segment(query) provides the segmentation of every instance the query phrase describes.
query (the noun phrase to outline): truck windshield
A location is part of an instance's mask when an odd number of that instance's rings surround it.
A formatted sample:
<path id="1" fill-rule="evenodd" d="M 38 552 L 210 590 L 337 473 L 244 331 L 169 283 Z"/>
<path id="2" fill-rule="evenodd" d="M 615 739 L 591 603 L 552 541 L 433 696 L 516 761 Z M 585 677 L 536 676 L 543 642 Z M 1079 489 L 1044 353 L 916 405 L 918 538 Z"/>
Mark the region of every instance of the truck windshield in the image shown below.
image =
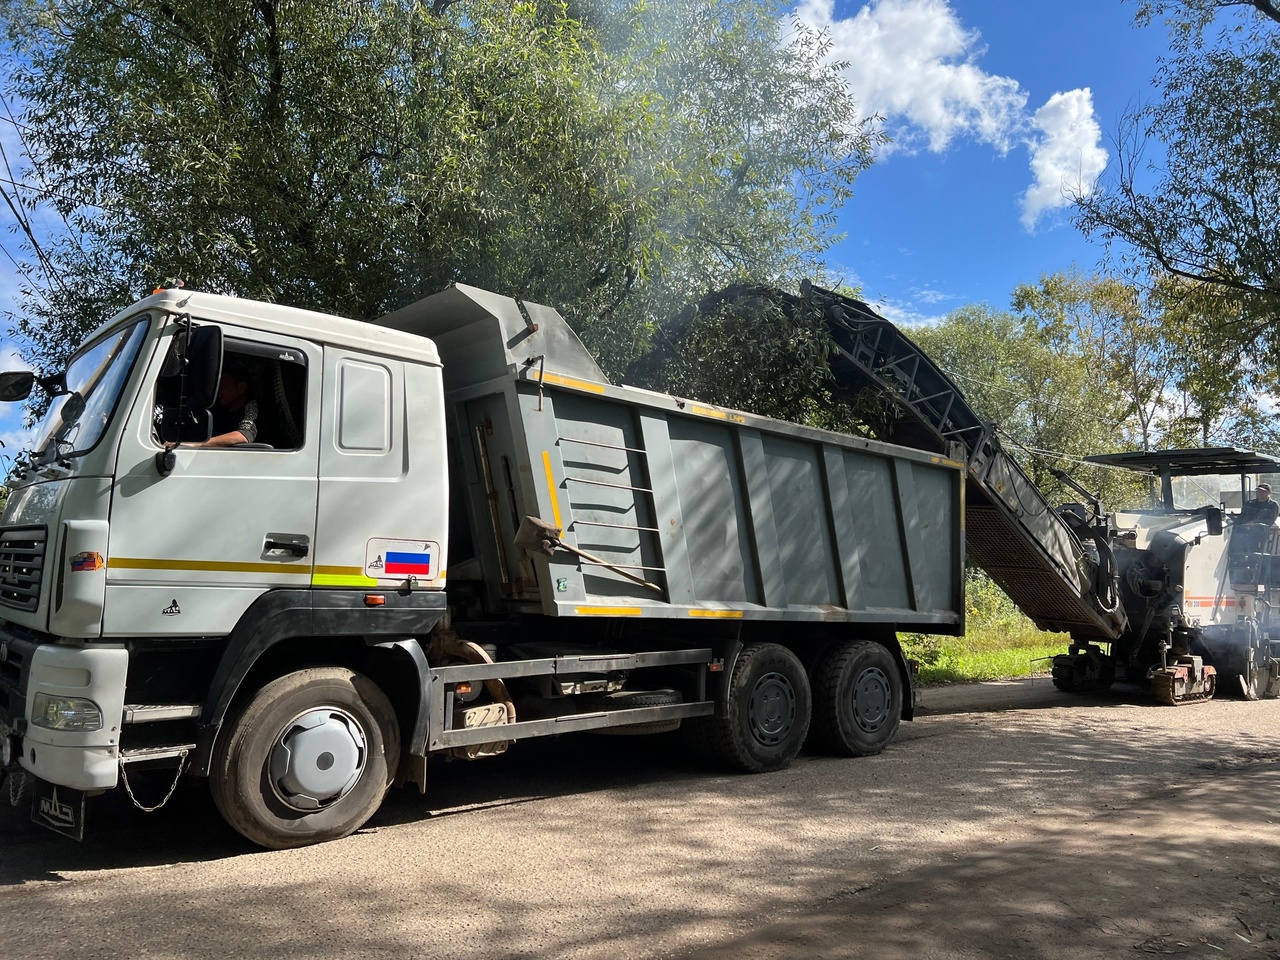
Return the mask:
<path id="1" fill-rule="evenodd" d="M 33 447 L 40 461 L 87 452 L 97 444 L 113 414 L 145 334 L 147 324 L 145 316 L 126 327 L 119 328 L 83 347 L 74 355 L 67 368 L 65 377 L 67 393 L 54 398 L 43 420 Z"/>

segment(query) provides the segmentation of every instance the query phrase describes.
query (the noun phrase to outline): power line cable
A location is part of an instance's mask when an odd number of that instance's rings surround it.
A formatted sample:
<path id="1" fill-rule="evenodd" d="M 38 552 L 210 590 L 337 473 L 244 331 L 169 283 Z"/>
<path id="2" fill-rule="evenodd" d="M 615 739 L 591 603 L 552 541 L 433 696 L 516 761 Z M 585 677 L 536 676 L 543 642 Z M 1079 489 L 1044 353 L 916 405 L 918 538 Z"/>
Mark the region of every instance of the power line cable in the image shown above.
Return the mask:
<path id="1" fill-rule="evenodd" d="M 1110 428 L 1118 427 L 1124 423 L 1125 419 L 1117 420 L 1107 420 L 1092 413 L 1039 397 L 1035 397 L 1020 392 L 1014 389 L 959 373 L 949 372 L 950 377 L 987 387 L 1001 392 L 1018 399 L 1020 403 L 1035 401 L 1071 414 L 1091 419 Z"/>

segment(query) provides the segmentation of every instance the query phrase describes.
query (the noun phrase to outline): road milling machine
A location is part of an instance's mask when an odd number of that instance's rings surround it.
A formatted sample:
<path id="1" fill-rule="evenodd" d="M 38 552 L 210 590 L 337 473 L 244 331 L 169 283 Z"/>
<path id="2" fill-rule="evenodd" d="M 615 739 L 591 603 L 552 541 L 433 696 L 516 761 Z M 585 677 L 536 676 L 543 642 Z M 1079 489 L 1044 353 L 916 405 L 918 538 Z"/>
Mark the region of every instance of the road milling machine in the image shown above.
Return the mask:
<path id="1" fill-rule="evenodd" d="M 1146 509 L 1110 511 L 1097 498 L 1064 474 L 1058 475 L 1082 500 L 1054 507 L 1001 444 L 995 424 L 979 416 L 950 377 L 898 328 L 861 301 L 805 283 L 799 296 L 760 288 L 735 288 L 716 296 L 718 301 L 768 302 L 789 311 L 818 310 L 834 343 L 829 366 L 842 391 L 870 390 L 891 400 L 892 413 L 880 439 L 959 460 L 966 464 L 966 547 L 968 559 L 984 570 L 1041 629 L 1069 633 L 1069 650 L 1053 659 L 1053 681 L 1061 691 L 1084 692 L 1108 687 L 1117 680 L 1147 682 L 1156 699 L 1169 705 L 1209 699 L 1220 689 L 1255 699 L 1280 696 L 1280 535 L 1271 524 L 1247 523 L 1223 505 L 1219 483 L 1229 475 L 1247 500 L 1250 475 L 1280 473 L 1280 459 L 1228 447 L 1101 455 L 1091 461 L 1146 474 L 1162 494 Z"/>

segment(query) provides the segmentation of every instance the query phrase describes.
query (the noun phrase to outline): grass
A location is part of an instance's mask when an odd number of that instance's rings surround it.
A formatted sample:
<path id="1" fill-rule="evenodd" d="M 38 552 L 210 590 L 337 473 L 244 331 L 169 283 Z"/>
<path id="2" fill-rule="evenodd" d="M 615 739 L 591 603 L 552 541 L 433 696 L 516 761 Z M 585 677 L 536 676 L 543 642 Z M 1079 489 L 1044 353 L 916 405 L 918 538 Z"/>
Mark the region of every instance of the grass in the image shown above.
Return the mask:
<path id="1" fill-rule="evenodd" d="M 971 571 L 967 578 L 967 633 L 960 638 L 903 633 L 900 637 L 906 655 L 919 663 L 918 680 L 922 683 L 934 683 L 1002 679 L 1049 672 L 1048 658 L 1066 651 L 1069 641 L 1067 635 L 1040 631 L 1018 610 L 1004 593 L 983 572 Z"/>

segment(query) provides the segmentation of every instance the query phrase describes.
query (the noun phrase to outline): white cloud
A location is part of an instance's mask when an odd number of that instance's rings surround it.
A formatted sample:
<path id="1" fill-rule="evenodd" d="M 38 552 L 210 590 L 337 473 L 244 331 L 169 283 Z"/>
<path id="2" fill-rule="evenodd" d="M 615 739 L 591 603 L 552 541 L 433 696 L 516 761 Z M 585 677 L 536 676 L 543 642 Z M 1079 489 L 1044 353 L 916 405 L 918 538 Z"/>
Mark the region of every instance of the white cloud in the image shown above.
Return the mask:
<path id="1" fill-rule="evenodd" d="M 929 288 L 913 288 L 912 293 L 917 302 L 932 305 L 959 299 L 957 295 L 948 293 L 940 290 Z"/>
<path id="2" fill-rule="evenodd" d="M 912 146 L 923 138 L 934 153 L 944 151 L 957 136 L 971 137 L 1004 151 L 1013 144 L 1012 136 L 1026 107 L 1027 95 L 1015 80 L 985 73 L 973 62 L 982 51 L 979 33 L 964 28 L 946 0 L 874 0 L 849 18 L 834 18 L 834 0 L 801 0 L 796 16 L 811 26 L 829 31 L 835 59 L 849 61 L 844 72 L 864 113 L 885 116 L 899 146 Z"/>
<path id="3" fill-rule="evenodd" d="M 1055 94 L 1032 116 L 1032 123 L 1040 133 L 1029 142 L 1031 168 L 1035 179 L 1023 196 L 1021 220 L 1030 231 L 1044 212 L 1069 206 L 1071 195 L 1087 193 L 1106 167 L 1108 154 L 1100 145 L 1101 131 L 1093 110 L 1091 90 L 1086 88 Z"/>
<path id="4" fill-rule="evenodd" d="M 948 0 L 871 0 L 849 17 L 835 18 L 833 0 L 800 0 L 795 12 L 800 21 L 827 32 L 832 40 L 831 59 L 848 63 L 843 71 L 865 116 L 880 114 L 894 143 L 880 153 L 882 159 L 896 150 L 944 152 L 960 139 L 989 146 L 1002 155 L 1019 144 L 1029 149 L 1034 182 L 1022 197 L 1022 222 L 1030 231 L 1044 212 L 1066 205 L 1062 173 L 1087 184 L 1100 173 L 1107 156 L 1099 144 L 1102 135 L 1092 111 L 1092 96 L 1087 89 L 1054 94 L 1037 112 L 1028 113 L 1029 94 L 1016 79 L 988 73 L 976 63 L 985 51 L 980 32 L 965 27 Z"/>
<path id="5" fill-rule="evenodd" d="M 933 326 L 943 321 L 948 314 L 919 309 L 915 304 L 908 304 L 884 298 L 880 298 L 870 304 L 880 315 L 899 327 Z"/>

